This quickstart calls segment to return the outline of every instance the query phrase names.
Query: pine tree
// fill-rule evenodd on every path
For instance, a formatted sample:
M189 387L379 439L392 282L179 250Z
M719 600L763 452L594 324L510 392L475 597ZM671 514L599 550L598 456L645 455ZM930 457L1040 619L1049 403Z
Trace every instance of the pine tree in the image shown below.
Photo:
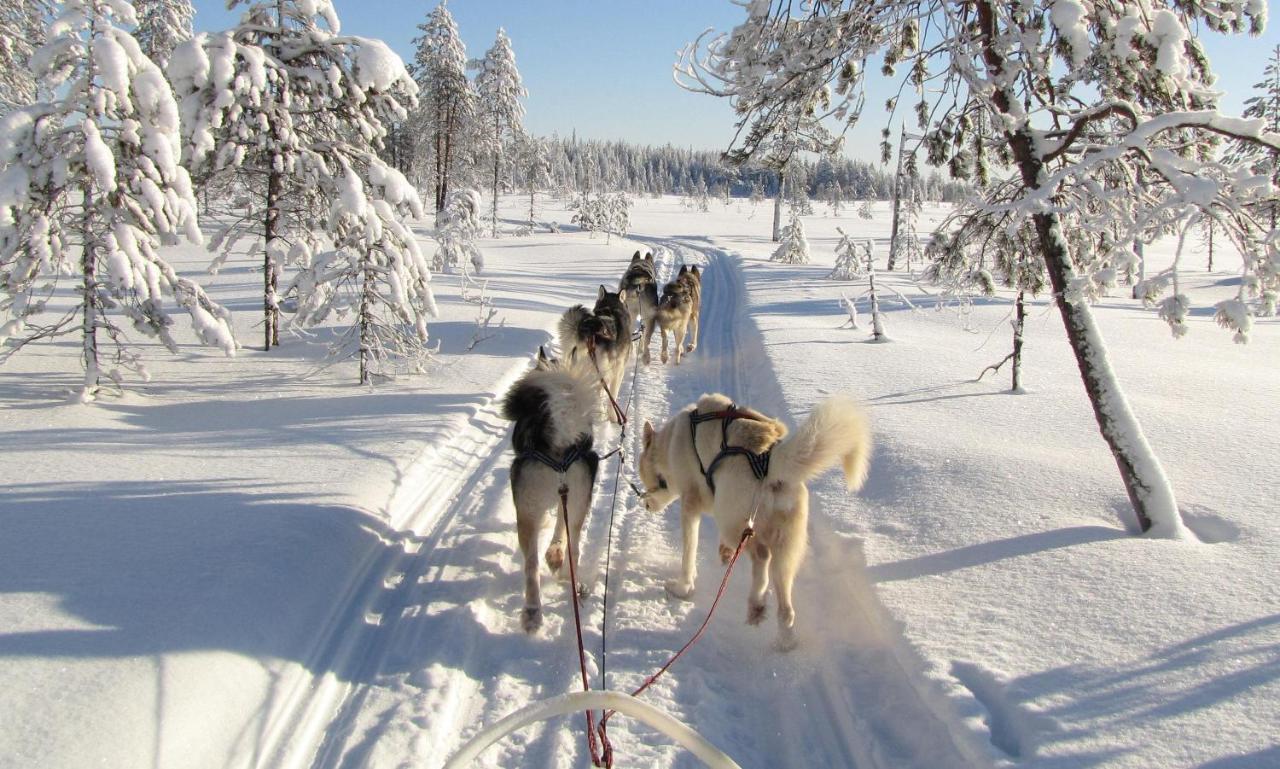
M1280 133L1280 43L1273 50L1263 72L1263 79L1253 86L1257 93L1245 101L1244 117L1264 120L1265 130L1274 133ZM1255 172L1266 173L1269 167L1272 186L1280 187L1280 150L1263 147L1253 142L1239 142L1234 145L1230 154L1231 162L1247 166ZM1275 231L1280 213L1280 203L1273 197L1261 206L1263 215L1270 229Z
M1048 9L983 0L887 0L875 3L840 0L806 5L803 16L793 17L791 4L750 3L745 21L710 46L688 48L681 71L693 89L731 98L742 127L752 126L729 152L745 159L763 150L764 140L787 131L789 117L810 111L816 95L832 93L839 99L831 110L835 118L856 118L865 93L863 63L880 55L885 76L905 71L901 92L916 94L912 108L930 164L948 166L954 177L982 178L992 162L1015 169L1017 189L1008 204L1031 228L1101 433L1110 447L1141 529L1178 537L1184 532L1173 491L1110 369L1103 340L1087 301L1095 272L1113 269L1115 254L1073 248L1063 212L1088 212L1076 221L1094 231L1113 230L1138 236L1152 217L1184 220L1209 204L1256 205L1276 195L1275 186L1260 194L1254 180L1224 173L1210 157L1213 135L1280 150L1280 136L1262 131L1264 123L1232 120L1219 115L1208 60L1191 24L1220 32L1261 34L1266 15L1263 3L1232 4L1228 13L1215 3L1146 4L1135 1L1057 0ZM1247 339L1250 309L1243 294L1217 306L1219 322ZM1247 284L1267 286L1280 282L1273 243L1266 259L1246 255ZM1121 166L1133 170L1119 188L1103 189L1099 179ZM1242 241L1252 237L1240 223L1231 224ZM889 99L890 121L899 103ZM1128 250L1130 239L1111 247Z
M534 226L535 208L535 197L537 192L553 183L551 162L548 144L545 140L522 134L518 144L519 150L518 166L529 194L529 218L528 225L531 231Z
M333 201L344 192L344 168L370 168L389 124L406 118L406 105L413 106L416 87L398 56L380 41L339 35L340 23L328 0L236 0L247 7L238 27L220 34L202 34L176 48L167 70L182 104L185 157L196 175L232 182L247 191L248 205L225 211L229 224L210 245L221 250L217 265L246 237L262 249L264 301L264 350L279 344L280 285L286 261L305 262L305 256L327 250ZM317 88L317 77L322 77L326 87Z
M479 65L475 86L478 98L478 115L480 128L484 135L485 150L490 155L492 166L492 236L497 237L499 181L502 165L509 152L509 148L521 134L524 108L520 101L528 92L523 88L509 39L500 27L495 42Z
M480 193L471 189L459 189L453 191L443 213L436 235L439 244L432 266L434 270L450 272L456 269L464 276L469 275L469 267L477 273L483 272L483 256L474 242L479 235L481 202Z
M837 227L840 238L835 249L836 261L833 269L828 276L829 279L845 281L856 280L864 275L864 261L860 252L859 244L841 228Z
M134 34L143 52L161 67L165 66L174 49L180 44L193 36L192 23L195 11L189 0L134 0L138 24Z
M178 111L165 77L123 28L136 24L131 5L112 0L64 0L53 35L32 57L32 70L46 92L57 96L10 113L0 130L0 273L5 290L0 306L10 318L0 332L9 342L4 358L33 341L80 331L84 374L81 398L94 398L104 375L120 385L125 368L147 377L141 357L131 349L127 331L115 317L122 314L137 332L157 339L176 352L166 295L187 313L200 340L233 355L236 347L226 310L210 300L198 284L181 276L156 251L183 236L194 242L202 241L189 175L179 164ZM75 306L47 324L39 323L47 302L71 275L79 284ZM102 347L102 333L111 347Z
M788 264L808 264L810 260L809 247L802 219L793 211L789 225L783 229L781 241L778 247L771 256L770 261Z
M452 185L467 183L463 177L468 150L468 130L476 115L476 94L465 74L466 54L454 19L442 1L429 15L427 21L417 28L423 33L413 41L416 49L412 73L420 89L420 107L415 116L416 127L425 140L420 149L420 161L427 164L437 215L443 213Z

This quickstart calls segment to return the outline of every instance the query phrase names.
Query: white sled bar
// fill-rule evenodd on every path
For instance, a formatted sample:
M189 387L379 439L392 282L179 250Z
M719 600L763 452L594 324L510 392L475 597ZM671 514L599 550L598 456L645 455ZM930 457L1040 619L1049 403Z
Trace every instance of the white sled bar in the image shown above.
M464 769L486 748L508 734L529 724L559 715L594 709L612 709L637 719L669 737L713 769L741 769L737 763L687 726L666 713L627 694L609 691L587 691L570 693L529 705L505 717L496 723L482 730L449 759L442 769Z

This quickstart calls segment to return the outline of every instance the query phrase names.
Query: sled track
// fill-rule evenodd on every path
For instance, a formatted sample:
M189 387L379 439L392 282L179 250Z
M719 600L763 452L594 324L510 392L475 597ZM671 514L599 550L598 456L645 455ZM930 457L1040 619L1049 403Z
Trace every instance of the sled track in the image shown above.
M508 482L507 429L492 398L433 459L417 505L395 527L407 533L353 576L352 589L320 639L311 671L322 671L283 703L260 765L341 769L356 767L438 767L470 735L526 703L580 688L567 590L543 572L545 627L532 637L520 630L521 584ZM745 767L810 767L961 769L982 765L963 734L886 626L858 564L834 541L822 517L823 492L817 483L811 520L814 546L796 588L802 648L786 656L772 651L773 621L753 629L744 623L747 572L735 577L708 635L644 697L689 724ZM604 560L618 459L602 463L592 513L583 532L581 578L592 590L583 605L583 625L593 686L601 685L601 619L608 635L606 686L629 692L681 645L704 616L720 575L714 523L704 519L695 601L675 601L661 587L677 568L680 536L674 506L661 516L649 515L621 482L614 525L606 618L603 605ZM632 479L645 419L658 423L703 393L717 391L795 423L748 312L742 265L735 256L675 239L634 238L653 245L664 280L683 262L705 267L700 347L677 368L657 361L626 378L621 400L633 403L623 447ZM485 752L477 765L563 768L589 765L580 714L530 726ZM609 724L619 766L693 766L696 762L641 726L619 717ZM610 449L619 436L611 428L601 451Z

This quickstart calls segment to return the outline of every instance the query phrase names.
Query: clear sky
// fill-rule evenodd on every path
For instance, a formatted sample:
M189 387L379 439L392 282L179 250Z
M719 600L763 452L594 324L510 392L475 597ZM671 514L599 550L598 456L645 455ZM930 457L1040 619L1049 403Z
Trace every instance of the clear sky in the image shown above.
M687 92L674 85L671 71L679 50L709 26L725 32L741 21L746 11L728 0L452 0L449 5L471 58L482 58L501 26L508 32L528 91L526 129L538 135L577 133L579 137L723 150L733 134L734 116L726 100ZM1204 40L1225 94L1224 111L1238 115L1253 83L1260 80L1267 55L1280 40L1280 0L1268 0L1272 25L1259 39L1242 35ZM334 0L345 33L382 38L407 61L412 57L417 28L436 4L433 0ZM846 153L857 158L878 161L879 130L883 127L884 86L872 86L861 124L848 135ZM195 0L197 31L222 30L233 25L241 10L227 12L224 0Z

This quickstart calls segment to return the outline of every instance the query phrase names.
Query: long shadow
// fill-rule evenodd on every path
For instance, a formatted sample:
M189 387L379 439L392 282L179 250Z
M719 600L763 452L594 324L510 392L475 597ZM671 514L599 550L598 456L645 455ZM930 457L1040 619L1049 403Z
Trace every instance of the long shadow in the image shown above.
M1127 538L1124 531L1098 526L1080 526L1030 534L968 546L940 553L867 567L868 578L873 582L887 582L941 574L957 570L1045 551L1096 542Z

